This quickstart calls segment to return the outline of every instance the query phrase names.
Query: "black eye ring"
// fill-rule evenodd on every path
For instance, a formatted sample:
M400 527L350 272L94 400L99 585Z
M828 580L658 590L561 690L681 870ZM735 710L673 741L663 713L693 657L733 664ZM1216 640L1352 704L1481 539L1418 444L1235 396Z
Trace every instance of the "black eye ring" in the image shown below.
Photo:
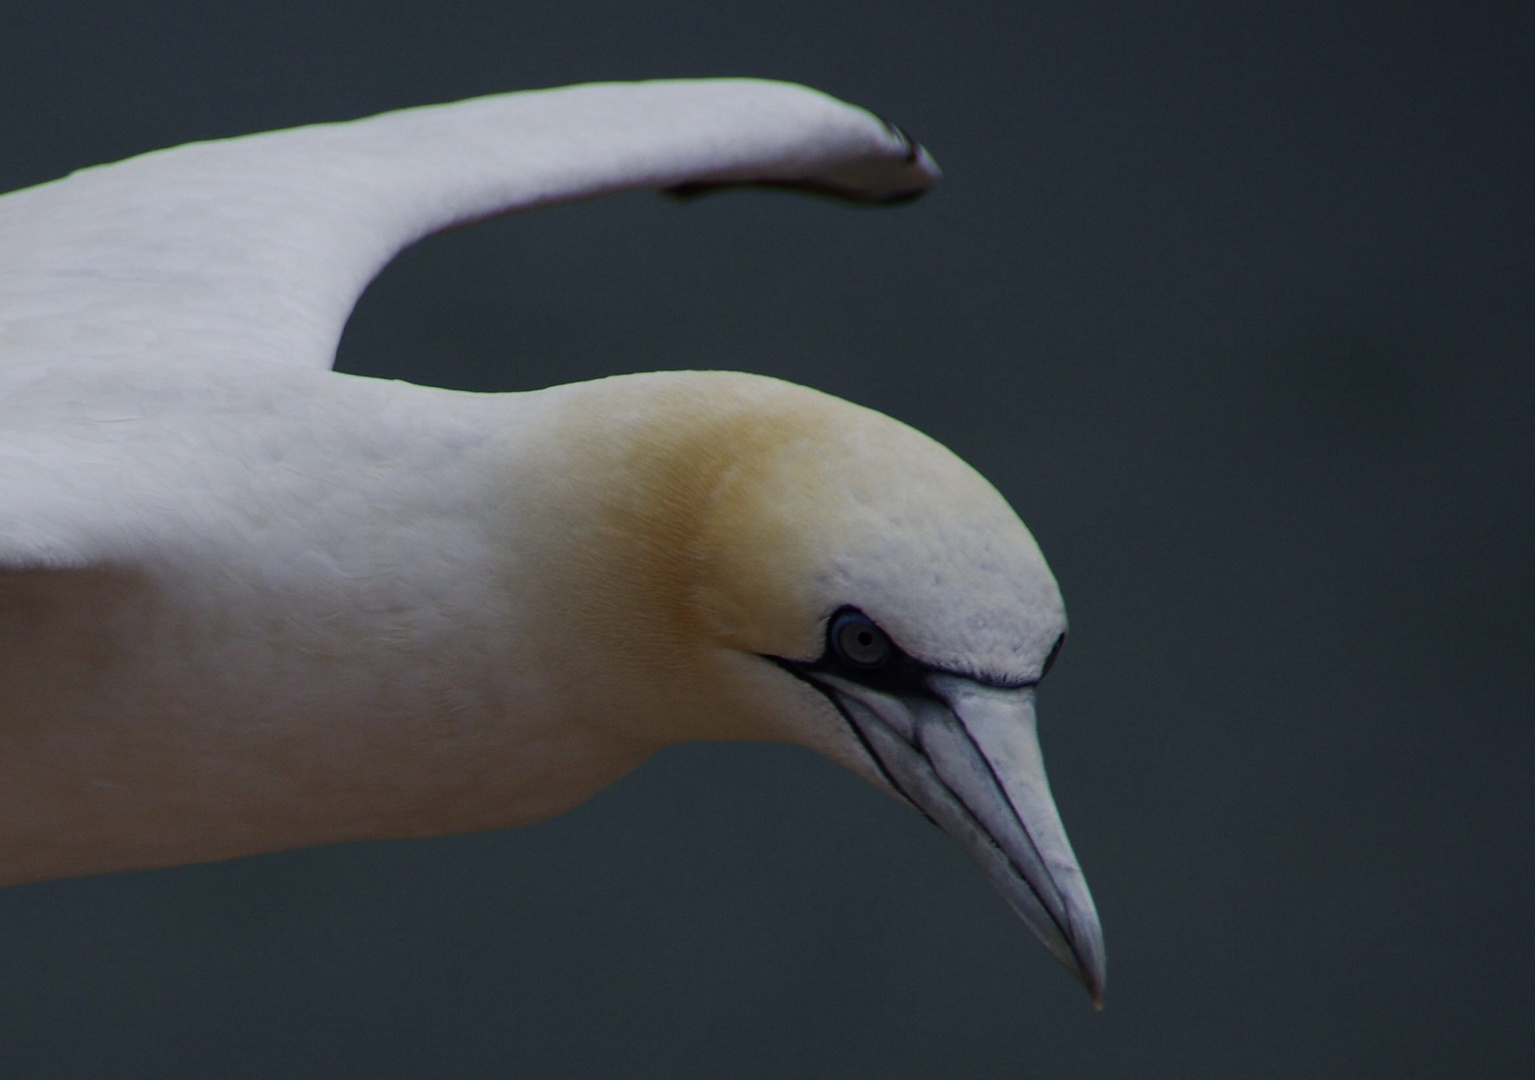
M884 666L894 654L894 648L888 637L871 619L857 611L844 611L833 618L828 630L828 639L831 650L840 660L853 667L868 670Z

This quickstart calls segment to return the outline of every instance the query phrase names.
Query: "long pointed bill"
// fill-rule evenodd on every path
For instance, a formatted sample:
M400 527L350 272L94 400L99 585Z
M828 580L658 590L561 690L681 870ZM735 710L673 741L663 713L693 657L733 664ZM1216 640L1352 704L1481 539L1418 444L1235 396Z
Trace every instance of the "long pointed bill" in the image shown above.
M830 690L893 785L973 856L1013 909L1053 955L1086 986L1096 1006L1102 1006L1106 974L1105 954L1096 910L1051 795L1037 738L1033 687L1002 690L956 676L934 675L927 682L933 697L886 694L824 674L819 681Z

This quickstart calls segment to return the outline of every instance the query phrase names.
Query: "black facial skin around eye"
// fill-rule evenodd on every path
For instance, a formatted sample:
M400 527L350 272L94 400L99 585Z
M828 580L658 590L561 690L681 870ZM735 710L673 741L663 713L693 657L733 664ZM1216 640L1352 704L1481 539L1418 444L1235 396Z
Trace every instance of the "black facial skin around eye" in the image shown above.
M813 681L816 673L830 674L888 693L911 696L936 697L928 679L935 674L948 674L973 679L985 685L1007 688L1019 688L1037 685L1039 677L1017 681L989 679L967 671L953 671L920 662L905 653L871 618L855 607L845 605L831 614L827 621L825 642L820 657L809 662L768 655L764 658L796 675ZM1053 663L1064 641L1062 633L1046 660L1041 678ZM849 633L848 648L838 644L838 633Z
M1058 657L1064 645L1067 635L1063 632L1057 639L1044 662L1040 676L1041 679L1050 672Z
M793 665L800 670L828 672L887 692L931 696L925 682L930 670L904 653L872 619L856 608L845 605L832 614L827 623L825 644L820 658L812 663ZM847 646L838 642L844 634Z

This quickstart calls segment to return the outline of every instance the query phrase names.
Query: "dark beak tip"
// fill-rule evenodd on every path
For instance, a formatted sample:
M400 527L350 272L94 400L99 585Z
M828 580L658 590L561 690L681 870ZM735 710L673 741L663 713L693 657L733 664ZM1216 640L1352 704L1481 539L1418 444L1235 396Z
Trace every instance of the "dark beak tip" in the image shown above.
M1106 987L1103 981L1099 980L1084 980L1084 984L1089 993L1094 1011L1102 1012L1106 1003Z
M1106 982L1102 970L1091 971L1079 963L1067 965L1069 971L1088 993L1093 1007L1095 1011L1102 1011L1105 1005L1106 995Z
M1066 966L1088 993L1095 1011L1103 1011L1106 998L1106 966L1101 937L1097 935L1095 926L1095 933L1086 940L1079 939L1075 942Z
M1106 997L1106 967L1100 941L1075 939L1062 932L1060 937L1053 944L1047 941L1047 947L1053 956L1088 993L1095 1011L1103 1011Z

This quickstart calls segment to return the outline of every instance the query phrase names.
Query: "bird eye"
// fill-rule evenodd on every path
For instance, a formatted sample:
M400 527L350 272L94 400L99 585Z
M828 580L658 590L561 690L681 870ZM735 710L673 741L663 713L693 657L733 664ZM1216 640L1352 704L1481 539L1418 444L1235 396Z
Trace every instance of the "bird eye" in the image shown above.
M855 667L874 668L883 665L891 656L893 648L887 636L868 617L856 612L846 612L836 617L831 625L829 637L833 649L840 659Z

